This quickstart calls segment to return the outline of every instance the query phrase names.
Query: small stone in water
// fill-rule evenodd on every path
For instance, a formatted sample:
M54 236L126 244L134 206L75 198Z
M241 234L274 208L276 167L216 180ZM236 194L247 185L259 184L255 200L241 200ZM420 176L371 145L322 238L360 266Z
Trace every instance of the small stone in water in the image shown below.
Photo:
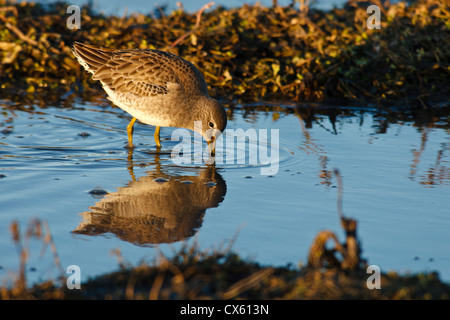
M94 188L88 192L92 197L97 198L101 198L107 194L109 193L104 189L100 187L96 187Z

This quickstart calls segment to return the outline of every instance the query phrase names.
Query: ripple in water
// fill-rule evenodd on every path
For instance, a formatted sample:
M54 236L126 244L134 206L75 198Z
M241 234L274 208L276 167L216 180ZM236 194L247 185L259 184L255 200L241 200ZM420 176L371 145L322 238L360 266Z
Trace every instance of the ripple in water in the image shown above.
M299 152L296 152L294 144L290 145L279 145L278 129L269 130L261 136L256 130L248 132L253 129L249 129L245 132L245 136L236 135L235 131L226 131L217 141L215 159L210 158L208 146L198 138L193 141L176 143L176 141L171 141L171 150L170 159L176 166L191 167L200 167L212 164L214 160L217 168L235 169L250 168L260 168L261 175L274 175L282 168L300 163L302 158ZM272 135L267 139L268 132Z

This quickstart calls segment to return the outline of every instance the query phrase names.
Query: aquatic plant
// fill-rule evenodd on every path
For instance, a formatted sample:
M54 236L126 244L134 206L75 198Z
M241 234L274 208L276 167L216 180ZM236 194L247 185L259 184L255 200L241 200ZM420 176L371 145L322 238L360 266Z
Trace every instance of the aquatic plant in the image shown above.
M80 70L71 51L72 42L78 41L114 48L154 48L173 52L194 63L205 75L211 95L219 97L225 101L255 101L266 100L340 102L389 106L396 104L408 104L412 106L425 106L447 101L449 97L450 77L449 7L448 2L436 0L420 0L407 4L403 2L395 4L377 2L382 12L380 29L367 29L367 4L350 0L343 9L322 11L294 4L283 7L274 2L272 8L257 4L228 9L220 7L189 13L180 8L169 13L134 14L108 17L95 13L88 7L83 7L81 17L82 29L69 30L66 26L68 4L58 3L46 9L40 4L3 2L0 8L0 87L8 98L15 101L20 98L37 99L42 96L54 100L73 94L87 98L93 90L100 88Z

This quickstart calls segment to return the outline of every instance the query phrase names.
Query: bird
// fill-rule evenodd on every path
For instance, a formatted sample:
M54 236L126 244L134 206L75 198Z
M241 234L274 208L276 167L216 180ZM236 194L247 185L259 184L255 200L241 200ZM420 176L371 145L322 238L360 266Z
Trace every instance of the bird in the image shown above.
M154 138L157 148L161 148L160 135L160 127L177 127L199 132L207 141L211 157L215 157L215 148L217 139L227 126L227 118L224 106L217 100L209 96L205 79L202 73L190 62L172 53L154 49L111 49L78 42L73 43L73 52L79 63L91 74L93 80L98 80L107 94L109 100L133 117L127 127L128 145L133 148L133 130L136 120L142 123L155 126ZM195 121L201 121L201 125L195 125Z
M142 245L182 241L193 236L202 225L206 211L210 208L218 207L225 198L227 190L226 182L215 166L200 167L198 171L192 172L187 175L179 175L163 169L153 170L136 180L131 180L124 186L118 187L116 191L108 193L86 211L81 213L82 220L72 233L89 235L93 236L106 233L114 234L121 239L137 245Z

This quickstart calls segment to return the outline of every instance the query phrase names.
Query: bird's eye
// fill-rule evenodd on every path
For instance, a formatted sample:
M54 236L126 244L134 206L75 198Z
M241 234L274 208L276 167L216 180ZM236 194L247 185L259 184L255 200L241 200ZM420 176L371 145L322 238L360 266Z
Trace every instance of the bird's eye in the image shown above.
M211 122L209 122L209 125L212 129L214 126L215 125Z

